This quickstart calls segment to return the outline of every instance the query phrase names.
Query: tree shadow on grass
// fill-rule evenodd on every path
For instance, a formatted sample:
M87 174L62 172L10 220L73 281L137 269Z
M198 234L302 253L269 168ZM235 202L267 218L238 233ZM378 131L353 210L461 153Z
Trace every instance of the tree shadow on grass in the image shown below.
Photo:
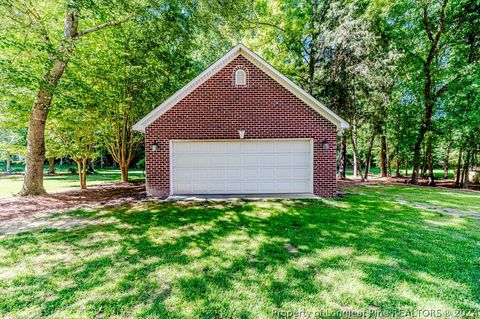
M478 274L478 231L469 230L468 225L438 226L427 222L439 218L449 221L452 217L438 217L376 198L367 199L352 195L339 200L249 201L143 204L102 211L74 211L71 215L100 220L99 224L68 231L34 232L11 237L0 242L0 246L9 252L11 260L4 262L2 267L14 267L22 258L33 259L65 248L69 261L49 259L48 266L37 275L29 275L30 285L13 280L2 284L1 288L13 290L7 297L0 297L0 313L9 314L31 304L42 316L85 313L90 317L100 317L223 318L242 318L273 317L272 310L278 308L310 308L395 310L399 308L416 309L433 300L446 307L472 309L479 308ZM102 224L104 218L115 222ZM45 294L45 289L49 290L48 297L38 297ZM286 245L296 248L288 250Z

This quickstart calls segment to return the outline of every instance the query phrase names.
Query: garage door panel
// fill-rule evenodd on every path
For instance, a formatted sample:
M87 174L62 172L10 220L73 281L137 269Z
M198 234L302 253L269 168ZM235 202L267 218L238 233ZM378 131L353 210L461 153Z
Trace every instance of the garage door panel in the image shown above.
M228 182L228 180L225 184L225 193L241 193L242 189L242 184L238 182Z
M295 180L289 183L291 188L294 189L302 189L302 187L304 188L304 192L308 191L307 190L305 187L305 183L304 185L303 180L299 180L295 181Z
M178 153L178 154L191 153L192 151L192 146L194 146L190 143L175 143L175 148Z
M261 154L263 155L259 156L259 162L257 162L263 166L261 167L266 166L274 166L275 164L275 155L273 154Z
M271 182L261 182L257 185L259 185L259 192L265 193L269 193L273 192L270 190L275 189L275 183Z
M309 176L309 170L306 168L292 168L292 178L308 178Z
M193 142L195 143L188 143L191 144L191 153L201 153L210 152L209 147L210 149L210 145L202 145L202 143L197 143ZM205 148L206 147L208 148Z
M194 193L201 194L208 194L209 192L209 185L206 183L192 183L191 186L191 193L194 194Z
M226 170L226 175L227 179L232 180L232 179L239 180L242 178L242 170L239 168L231 168Z
M209 153L220 154L224 154L225 152L225 143L220 142L218 143L209 143L207 148ZM200 144L199 142L198 144Z
M291 187L290 185L290 181L280 181L276 183L276 191L282 193L286 193L290 192Z
M214 182L209 184L209 188L210 192L214 193L223 192L225 189L225 182Z
M242 156L243 160L243 164L250 165L257 165L258 163L258 158L259 156L255 154L247 154Z
M226 153L238 153L242 152L242 145L238 143L225 142L224 145L225 145L225 149L224 147Z
M267 167L260 167L258 171L258 177L262 179L267 178L275 178L275 168Z
M242 143L242 151L245 153L252 153L257 154L259 151L259 144L257 143ZM263 145L262 146L263 148Z
M224 156L225 166L230 167L234 166L239 165L242 163L242 157L241 157L237 155L226 155Z
M205 169L191 169L191 175L190 173L191 178L195 179L202 180L208 179L208 171Z
M215 168L211 169L208 169L207 174L207 176L208 180L212 181L219 180L219 179L222 180L225 178L225 170L222 168Z
M290 166L291 164L291 162L290 155L286 154L276 155L276 163L277 165L281 165Z
M214 166L224 166L225 162L225 156L220 155L216 156L207 155L205 156L209 159L208 161L208 165L209 167Z
M276 177L281 178L287 178L291 177L292 168L288 167L284 167L280 168L277 168L275 174L276 172Z
M174 170L174 174L177 178L177 180L188 180L192 177L191 176L192 173L190 169L186 168L187 169L176 169Z
M290 155L290 163L295 166L305 166L309 164L309 158L307 158L306 153L303 153L299 154L294 154Z
M259 192L258 186L259 186L257 182L244 182L243 185L243 189L245 192L246 193L255 193Z
M262 147L260 147L259 152L262 153L275 153L275 142L273 141L268 141L263 143Z
M310 141L306 140L271 140L265 141L244 140L240 141L205 142L199 141L172 142L172 190L174 194L224 194L247 193L282 193L311 192L311 167L312 161Z
M178 182L174 185L173 189L174 193L184 192L185 193L193 193L193 192L191 188L191 184L189 183L184 183Z
M246 167L245 169L244 167L243 174L244 172L243 177L245 177L247 179L255 179L257 177L258 173L258 172L257 168L253 167L254 168L248 167Z

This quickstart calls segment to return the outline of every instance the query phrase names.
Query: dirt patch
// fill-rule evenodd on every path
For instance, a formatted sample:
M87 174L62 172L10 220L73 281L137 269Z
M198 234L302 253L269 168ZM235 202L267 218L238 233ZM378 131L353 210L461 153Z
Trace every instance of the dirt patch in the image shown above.
M86 190L73 190L54 192L40 196L27 196L23 197L19 196L12 197L0 198L0 223L18 219L27 219L33 217L38 217L45 216L53 212L60 212L87 207L89 208L115 206L135 202L146 198L145 186L144 183L113 183L93 186Z
M299 252L298 248L293 245L289 243L286 243L284 246L285 249L289 252L294 254Z
M441 207L420 203L415 202L411 202L404 200L400 199L396 199L396 203L397 202L402 205L408 206L419 209L423 209L435 212L442 214L458 216L470 216L477 219L480 219L480 214L479 216L477 212L471 211L467 211Z
M115 222L116 221L108 221L84 218L77 218L64 215L56 216L49 215L41 217L32 216L29 218L22 218L6 221L0 223L0 235L15 234L30 231L37 229L44 230L67 230L84 227Z

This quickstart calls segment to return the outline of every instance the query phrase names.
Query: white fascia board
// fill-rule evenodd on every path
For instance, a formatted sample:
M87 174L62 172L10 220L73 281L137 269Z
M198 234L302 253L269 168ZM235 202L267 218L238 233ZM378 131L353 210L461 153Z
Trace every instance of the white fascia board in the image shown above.
M285 88L334 124L341 130L349 127L348 123L328 108L298 86L261 58L243 45L239 44L233 48L221 58L214 63L203 72L165 101L132 127L135 130L145 132L145 128L152 123L182 99L206 81L226 65L235 59L238 55L242 55L253 64L263 71Z

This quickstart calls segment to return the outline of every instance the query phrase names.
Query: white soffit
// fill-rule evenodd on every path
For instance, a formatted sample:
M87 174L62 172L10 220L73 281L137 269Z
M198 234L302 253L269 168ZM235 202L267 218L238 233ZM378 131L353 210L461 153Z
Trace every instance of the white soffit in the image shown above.
M256 54L247 48L242 43L233 48L227 53L181 89L171 96L134 125L133 129L138 131L145 132L145 128L152 123L180 101L219 71L225 66L237 57L241 55L276 81L320 114L337 126L338 129L344 129L349 127L348 123L328 108L286 77Z

